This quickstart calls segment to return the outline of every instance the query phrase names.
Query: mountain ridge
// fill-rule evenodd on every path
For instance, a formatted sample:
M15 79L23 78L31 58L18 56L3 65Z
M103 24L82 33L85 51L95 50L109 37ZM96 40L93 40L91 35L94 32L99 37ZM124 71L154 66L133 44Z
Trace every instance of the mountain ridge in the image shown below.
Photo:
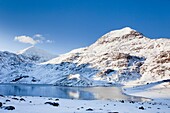
M50 84L66 86L107 86L115 84L127 85L132 83L137 84L146 84L152 82L163 80L170 79L170 57L169 53L170 49L170 39L150 39L146 37L141 33L134 30L127 27L119 30L115 30L105 34L94 43L90 46L78 49L73 50L68 53L61 55L57 57L44 62L36 63L32 64L29 71L21 75L29 77L20 79L15 82L24 83L31 83ZM17 77L13 75L14 81ZM5 81L10 83L12 81Z

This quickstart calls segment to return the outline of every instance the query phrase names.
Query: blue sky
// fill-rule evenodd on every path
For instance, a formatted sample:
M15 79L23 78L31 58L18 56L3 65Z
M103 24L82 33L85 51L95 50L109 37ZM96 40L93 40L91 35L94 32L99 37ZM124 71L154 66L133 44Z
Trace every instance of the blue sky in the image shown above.
M73 49L81 47L88 46L93 43L104 34L112 30L122 28L128 26L142 33L146 36L151 38L166 37L170 37L170 0L0 0L0 50L16 51L30 46L30 44L21 43L13 40L17 36L27 36L37 38L43 38L43 42L36 44L37 47L42 48L53 53L59 54L68 52ZM52 43L47 43L47 40L52 41ZM36 37L38 33L40 37Z

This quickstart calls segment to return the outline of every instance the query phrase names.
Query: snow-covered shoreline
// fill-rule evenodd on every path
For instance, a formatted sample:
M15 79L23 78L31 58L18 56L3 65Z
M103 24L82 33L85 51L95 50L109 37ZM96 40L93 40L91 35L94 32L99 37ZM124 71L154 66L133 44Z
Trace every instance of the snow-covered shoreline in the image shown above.
M134 85L130 84L123 87L123 92L130 95L136 96L140 96L154 99L170 99L170 93L169 95L170 89L170 82L156 82L152 83L143 85Z
M3 105L0 110L0 113L52 113L82 113L86 112L101 113L149 113L169 113L170 109L170 93L169 95L170 90L169 83L161 83L163 84L158 84L153 86L152 84L141 86L134 86L130 85L123 88L125 93L130 95L141 96L154 99L152 101L140 102L129 101L119 100L81 100L54 98L48 97L44 97L18 96L0 96L0 100L3 104ZM16 108L13 110L5 110L6 105L7 106L13 106ZM50 102L57 104L57 106L48 104L44 104Z
M106 113L135 113L139 112L150 113L158 113L156 112L165 113L169 113L170 109L170 100L156 100L149 102L139 102L123 101L103 100L95 100L91 101L87 100L80 100L62 99L56 100L56 98L38 97L16 97L11 96L7 97L0 97L0 101L2 102L4 107L3 106L0 110L1 113L26 113L57 113L55 112L59 113L63 112L64 113L72 113L77 112L81 113L85 112ZM4 110L5 105L6 106L13 106L16 108L13 110ZM47 104L45 104L46 102L59 103L59 106L55 106ZM24 101L19 100L22 98ZM18 100L15 99L17 98Z

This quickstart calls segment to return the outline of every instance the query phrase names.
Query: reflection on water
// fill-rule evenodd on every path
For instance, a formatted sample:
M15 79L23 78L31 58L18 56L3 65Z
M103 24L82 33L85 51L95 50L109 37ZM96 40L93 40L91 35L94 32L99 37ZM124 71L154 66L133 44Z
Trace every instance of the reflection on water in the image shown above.
M140 101L144 101L148 100L146 98L131 96L127 95L123 93L120 87L89 87L85 88L81 87L65 87L49 85L37 85L19 84L0 84L0 94L7 95L27 96L39 96L50 97L61 98L70 99L89 100L93 100L97 99L100 100L104 99L117 100L127 100Z
M79 91L70 91L69 94L69 96L73 98L78 99L80 98L80 94Z

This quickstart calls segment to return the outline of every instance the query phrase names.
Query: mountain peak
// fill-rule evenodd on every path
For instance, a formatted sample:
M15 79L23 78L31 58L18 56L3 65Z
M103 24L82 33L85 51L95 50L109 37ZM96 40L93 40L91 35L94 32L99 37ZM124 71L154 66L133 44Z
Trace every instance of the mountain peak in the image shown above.
M131 31L137 31L129 27L124 27L124 28L116 30L112 30L115 32L122 32L127 33Z
M44 50L38 48L34 46L30 46L30 47L24 49L17 52L18 55L23 55L28 57L32 59L37 59L34 61L39 62L43 62L51 59L52 58L56 57L56 56Z
M110 32L109 33L110 34L115 37L122 37L124 35L132 33L130 32L135 32L137 31L129 27L125 27L123 28L118 30L114 30ZM108 34L108 33L107 33L107 34Z
M143 38L143 37L142 33L140 33L133 29L129 27L127 27L117 30L109 31L111 32L107 33L100 38L99 39L98 41L97 39L97 43L101 44L106 43L112 42L115 41L121 41L125 39L128 40L139 38Z
M38 48L33 45L31 46L17 52L17 54L31 54L39 52L44 52L42 53L46 52L45 53L47 52L43 50Z

